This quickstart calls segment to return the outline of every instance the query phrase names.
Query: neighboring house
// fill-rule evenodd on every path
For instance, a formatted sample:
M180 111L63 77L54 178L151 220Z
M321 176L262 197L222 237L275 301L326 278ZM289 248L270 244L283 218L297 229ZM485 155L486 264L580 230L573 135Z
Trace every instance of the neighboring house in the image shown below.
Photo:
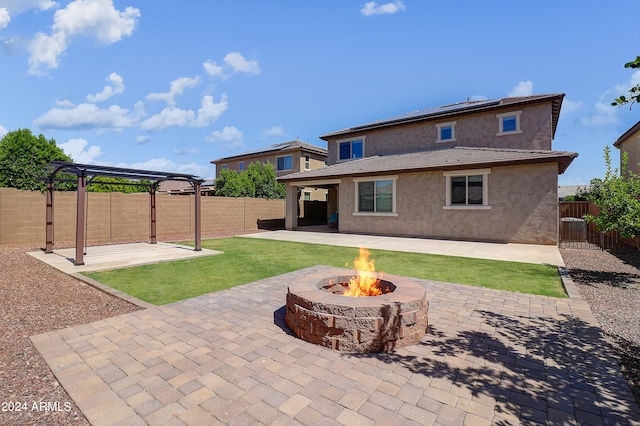
M640 161L640 120L616 140L613 145L620 150L620 169L622 169L622 165L623 153L627 153L628 158L627 169L635 174L640 174L640 169L639 165Z
M296 173L280 177L287 185L286 229L297 229L294 198L298 187L320 187L329 189L328 209L331 213L338 212L339 232L413 236L433 238L548 244L555 244L558 240L558 178L578 154L551 150L564 94L541 95L466 102L418 111L330 133L320 137L328 143L328 167L304 173Z
M239 154L210 161L215 165L216 171L216 178L220 176L221 171L226 169L240 172L246 169L249 164L257 162L264 164L270 163L275 166L278 177L288 174L317 169L326 166L327 150L317 146L302 142L297 140L275 144Z
M158 191L159 194L181 195L185 195L194 194L194 189L189 182L181 181L165 181L160 184ZM201 191L202 195L208 196L213 195L214 191L213 180L205 180L201 186Z
M562 186L558 186L558 201L565 201L566 198L577 197L582 197L584 193L588 191L591 185L566 185Z
M293 173L303 173L325 167L327 156L327 149L310 144L297 140L275 144L239 154L210 161L216 167L216 178L220 176L221 171L226 169L241 172L252 163L258 162L263 164L270 163L274 165L278 178ZM316 206L305 209L304 201L314 201L327 202L327 190L322 188L316 188L298 187L298 215L304 216L306 210L308 218L315 214ZM326 214L324 206L322 206L322 214Z

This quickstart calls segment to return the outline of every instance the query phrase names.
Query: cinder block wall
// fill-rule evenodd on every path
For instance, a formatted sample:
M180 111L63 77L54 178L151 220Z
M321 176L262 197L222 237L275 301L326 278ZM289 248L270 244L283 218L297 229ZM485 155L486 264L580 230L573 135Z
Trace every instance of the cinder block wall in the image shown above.
M87 240L110 240L135 239L142 241L148 240L150 233L150 196L145 193L126 194L120 193L87 193ZM46 195L40 192L22 191L12 188L0 188L0 243L45 243ZM257 229L258 220L283 219L285 209L284 200L273 200L219 197L202 197L202 231L207 232ZM183 195L163 195L156 195L157 221L157 238L179 234L188 234L195 232L194 219L195 197ZM75 192L54 192L54 242L73 242L75 238L77 196Z

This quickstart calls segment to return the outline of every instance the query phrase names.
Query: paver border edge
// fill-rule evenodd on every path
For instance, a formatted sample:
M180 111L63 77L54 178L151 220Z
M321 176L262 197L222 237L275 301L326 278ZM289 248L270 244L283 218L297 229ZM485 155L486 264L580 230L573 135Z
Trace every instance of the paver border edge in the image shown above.
M83 275L80 273L71 273L70 276L81 281L90 286L102 292L130 303L142 309L157 308L157 306L148 302L139 299L122 292Z

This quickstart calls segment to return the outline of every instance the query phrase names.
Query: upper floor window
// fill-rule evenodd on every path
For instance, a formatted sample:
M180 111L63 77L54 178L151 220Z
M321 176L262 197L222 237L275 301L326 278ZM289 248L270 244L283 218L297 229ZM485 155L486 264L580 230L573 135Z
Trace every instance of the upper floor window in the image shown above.
M292 170L292 155L286 155L288 156L277 157L277 171L285 171Z
M354 179L356 186L355 196L356 208L355 214L372 214L379 213L396 215L396 176L390 176L377 179L366 178Z
M490 208L488 201L488 176L492 170L489 169L480 169L476 170L469 170L453 171L443 172L446 179L446 203L445 208Z
M240 161L239 164L239 170L242 171L244 170L244 161Z
M310 168L310 157L309 155L305 155L305 159L304 168L305 170L309 170Z
M448 142L455 141L455 126L456 122L449 122L445 123L441 123L436 125L437 127L438 137L436 142Z
M338 141L338 160L340 161L359 158L364 158L364 138L360 138L358 139Z
M521 133L521 129L520 122L521 111L516 111L507 113L497 114L497 117L499 121L498 133L497 134L498 136L502 135L509 134Z

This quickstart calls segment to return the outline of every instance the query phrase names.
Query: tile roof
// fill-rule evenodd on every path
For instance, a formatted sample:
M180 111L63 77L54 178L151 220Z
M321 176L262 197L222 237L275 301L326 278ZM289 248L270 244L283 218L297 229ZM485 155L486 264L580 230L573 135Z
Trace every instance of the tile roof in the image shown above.
M551 101L553 110L553 132L555 133L561 105L564 94L544 94L538 95L482 100L470 100L453 104L432 108L428 108L410 112L337 131L320 136L320 139L326 140L332 137L377 128L381 128L414 122L438 118L454 116L483 110L504 108L512 105L529 104L544 101Z
M314 152L323 155L327 155L327 150L321 147L303 142L299 140L294 140L270 145L265 147L258 148L238 154L211 161L211 163L215 163L245 157L258 156L256 155L268 154L293 150L300 149L304 151Z
M562 174L578 154L573 152L542 150L530 150L464 147L454 147L427 150L401 154L375 156L339 163L319 169L291 174L277 179L281 181L289 182L335 178L350 176L362 176L375 175L383 173L396 173L426 171L468 169L497 166L551 162L558 162L558 174Z

